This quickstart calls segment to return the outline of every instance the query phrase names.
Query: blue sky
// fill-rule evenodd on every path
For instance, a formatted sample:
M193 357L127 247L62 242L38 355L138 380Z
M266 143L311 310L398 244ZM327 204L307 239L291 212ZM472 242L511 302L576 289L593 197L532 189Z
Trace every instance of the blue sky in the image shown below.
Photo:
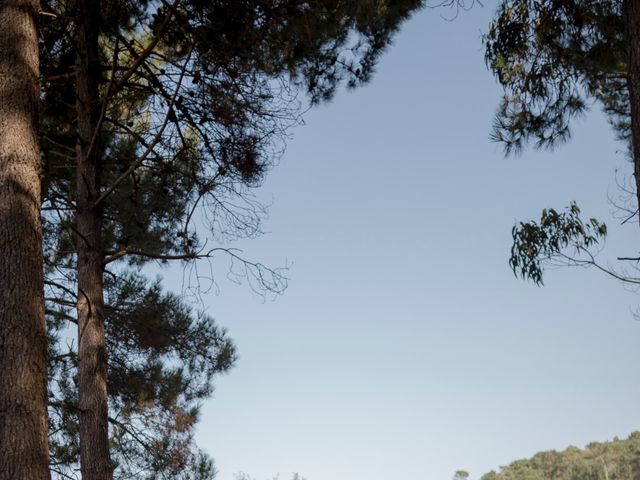
M576 200L585 213L608 221L611 233L603 258L636 254L637 227L616 228L607 198L616 195L615 172L628 177L632 171L597 106L575 125L573 141L552 153L527 150L517 158L504 158L500 146L489 142L489 131L500 91L484 64L480 38L496 6L490 2L447 23L437 10L424 10L406 23L381 61L371 84L352 92L340 92L332 103L308 112L305 126L296 129L281 162L271 173L258 195L273 202L262 238L242 243L247 255L276 266L292 261L290 288L277 300L264 302L244 286L220 280L221 294L204 297L205 306L236 340L241 358L232 373L218 379L215 397L205 405L197 437L200 445L215 457L221 480L232 480L240 470L260 480L300 473L309 480L450 479L456 469L469 469L473 478L537 451L625 436L640 426L640 323L630 315L640 297L592 270L563 269L547 272L545 288L514 279L507 263L513 222L536 217L544 206L563 207ZM167 284L176 287L182 274L175 268L162 272Z

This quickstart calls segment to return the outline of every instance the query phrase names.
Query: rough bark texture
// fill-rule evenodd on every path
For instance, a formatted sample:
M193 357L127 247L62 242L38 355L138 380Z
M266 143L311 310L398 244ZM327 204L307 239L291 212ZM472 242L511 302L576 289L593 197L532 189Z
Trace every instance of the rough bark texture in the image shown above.
M78 329L79 397L80 419L80 448L81 470L83 480L112 480L112 466L109 450L107 392L107 355L103 319L103 280L102 217L100 209L93 206L100 193L100 150L97 132L100 113L99 89L100 67L98 38L99 24L99 0L77 0L77 20L78 24L76 69L78 129L77 164L78 302L77 307Z
M623 12L625 24L625 33L628 51L628 85L630 96L631 118L631 129L632 139L631 143L634 162L634 173L637 192L638 206L640 209L640 0L623 0Z
M0 5L0 480L40 480L49 478L48 463L46 396L46 341L44 313L42 245L42 232L40 218L40 161L37 135L38 83L39 68L36 23L40 2L31 0L1 0Z

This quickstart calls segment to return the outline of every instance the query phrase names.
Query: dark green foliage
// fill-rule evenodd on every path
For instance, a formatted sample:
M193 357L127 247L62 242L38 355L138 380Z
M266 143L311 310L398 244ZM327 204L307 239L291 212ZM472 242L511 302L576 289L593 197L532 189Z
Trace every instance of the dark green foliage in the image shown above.
M640 477L640 432L634 432L628 438L623 440L615 439L609 442L599 443L591 443L583 450L571 446L562 452L550 451L538 453L530 459L516 461L507 466L501 468L499 472L491 472L482 476L480 480L635 480Z
M213 464L193 443L193 428L197 422L200 403L211 395L214 375L226 372L235 362L235 349L224 330L217 327L211 317L195 312L174 294L162 292L158 281L149 282L139 275L128 274L108 278L105 326L106 325L109 355L108 374L109 407L111 428L112 457L116 465L115 478L173 478L212 478ZM54 301L50 299L49 330L52 339L50 353L50 400L51 432L50 443L54 472L73 477L78 459L78 442L76 374L76 357L73 345L61 341L68 332L63 329L62 316L73 322L74 310L62 300L53 309Z
M335 0L326 0L310 2L297 0L281 2L269 1L189 1L183 10L179 10L175 24L166 37L176 55L187 50L195 37L196 53L201 63L214 66L229 65L232 72L258 72L274 78L287 76L300 85L304 85L313 102L331 98L338 84L343 81L354 87L369 80L377 59L403 20L423 2L413 0L397 2L371 0L342 2ZM211 85L209 72L205 72L196 79L203 94ZM155 26L161 22L161 15L155 15Z
M621 2L613 0L572 0L559 2L554 0L504 0L500 6L485 38L486 62L506 91L495 119L493 139L503 143L507 153L519 151L526 143L531 142L538 148L551 148L570 138L570 123L573 118L582 114L594 99L601 103L619 139L628 142L630 135L630 114L628 88L626 82L626 47L624 41L624 26L621 13Z
M100 68L92 73L99 77L102 110L94 141L100 152L101 195L93 207L102 215L106 298L105 319L109 357L108 378L112 452L119 478L209 478L214 474L211 462L199 452L191 437L199 404L211 394L213 375L227 370L234 361L234 350L224 331L215 326L211 318L188 308L178 297L162 292L158 283L145 280L140 270L148 261L215 261L230 260L260 293L281 293L287 282L281 271L247 260L227 242L259 235L266 210L251 194L281 154L289 128L300 123L304 94L312 104L330 99L341 83L353 88L370 80L376 61L403 21L422 4L419 0L361 1L186 0L158 1L101 0ZM68 324L75 322L77 244L76 231L76 109L74 38L77 20L74 1L54 0L44 2L41 29L43 202L51 355L51 448L53 469L60 475L74 475L78 452L74 344L69 344Z
M105 221L105 253L139 265L148 259L165 260L179 258L187 260L225 253L219 243L259 235L265 210L250 194L281 154L288 128L299 123L302 104L297 98L300 91L307 93L312 103L330 99L341 82L353 87L369 81L377 59L403 21L422 4L418 1L276 1L176 1L171 5L155 2L132 3L125 0L102 0L102 97L104 114L99 138L104 158L100 166L104 195L99 201ZM45 210L55 211L54 224L73 223L75 190L74 150L75 146L73 68L72 30L73 4L58 0L47 5L57 16L44 16L42 49L44 86L42 131L45 168ZM243 269L260 289L270 292L281 292L287 283L279 271L254 262L243 262ZM73 253L72 244L58 250ZM212 252L209 241L218 243Z
M107 287L107 301L109 306L105 322L110 353L114 359L126 359L126 365L112 365L109 388L113 395L118 395L118 402L125 408L134 408L134 405L156 399L162 404L176 404L181 397L187 402L206 397L211 393L211 380L214 374L228 370L234 362L234 348L223 329L218 328L210 317L195 313L173 294L162 293L158 280L150 284L140 276L130 274L124 277L112 279Z
M515 275L533 281L539 285L543 283L543 273L545 264L553 263L559 260L561 264L579 264L590 263L593 259L589 249L606 237L606 225L593 218L585 224L580 217L580 208L573 202L564 212L558 212L553 209L543 210L539 223L534 222L522 223L512 228L513 243L509 263ZM587 255L590 260L580 260L581 255Z

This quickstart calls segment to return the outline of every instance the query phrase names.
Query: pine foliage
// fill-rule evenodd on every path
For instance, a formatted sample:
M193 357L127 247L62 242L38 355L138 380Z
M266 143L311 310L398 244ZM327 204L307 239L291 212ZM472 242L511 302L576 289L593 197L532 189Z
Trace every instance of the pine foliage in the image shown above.
M608 116L618 138L628 144L630 137L630 112L627 82L627 65L621 2L612 0L584 0L556 1L506 0L501 3L484 39L486 63L504 88L504 95L497 112L492 137L503 144L507 153L518 152L529 142L540 148L552 148L569 139L571 120L583 114L594 100L600 104Z
M211 261L218 273L220 262L229 262L232 276L243 276L260 294L281 293L287 285L284 271L248 259L229 242L259 235L266 210L253 194L282 152L290 128L301 123L301 113L310 105L330 100L341 83L352 88L370 81L376 62L403 21L421 5L421 1L360 1L184 0L160 1L100 0L100 60L91 73L101 85L99 124L92 141L100 152L100 195L92 207L101 213L105 284L105 326L108 355L108 385L111 446L116 478L211 478L216 470L192 440L199 405L212 394L214 376L232 367L236 350L224 331L206 314L192 309L183 299L162 290L159 282L146 279L141 269L148 263ZM44 174L42 178L48 320L50 341L50 445L53 471L62 478L78 477L78 430L75 341L68 326L75 323L77 244L76 134L75 37L81 19L72 0L42 1L41 49L42 91L40 134ZM186 280L200 288L201 272ZM207 279L215 283L217 273L210 273Z

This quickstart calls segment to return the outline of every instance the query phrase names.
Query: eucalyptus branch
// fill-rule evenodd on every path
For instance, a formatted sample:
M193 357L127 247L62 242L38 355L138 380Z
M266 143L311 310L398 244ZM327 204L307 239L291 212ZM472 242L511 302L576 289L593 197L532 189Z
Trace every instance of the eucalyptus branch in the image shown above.
M590 252L586 250L581 250L587 254L588 259L579 259L563 253L559 253L558 256L565 259L571 264L578 266L592 266L609 276L624 283L635 285L640 285L640 278L626 276L612 269L605 267L596 261L594 255Z

